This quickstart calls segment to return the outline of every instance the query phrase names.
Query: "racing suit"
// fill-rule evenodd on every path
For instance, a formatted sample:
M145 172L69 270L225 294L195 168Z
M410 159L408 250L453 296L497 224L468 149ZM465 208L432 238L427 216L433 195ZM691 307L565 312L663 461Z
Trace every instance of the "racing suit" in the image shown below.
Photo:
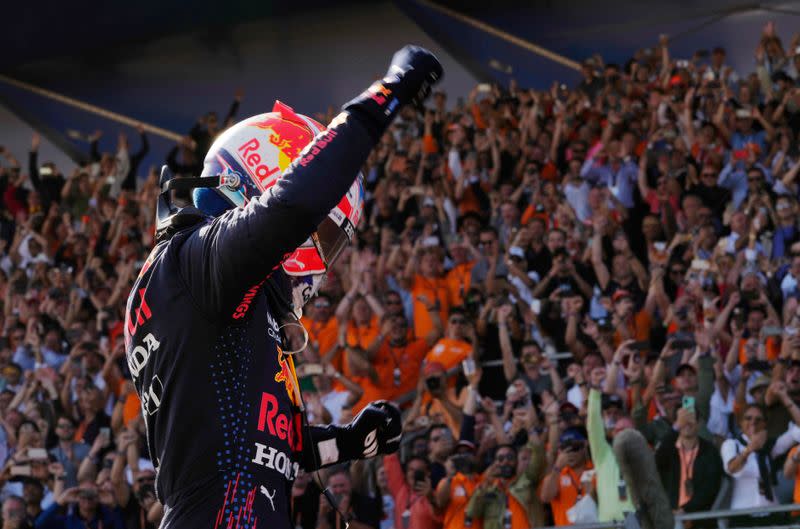
M278 323L286 310L288 282L280 267L283 258L305 241L346 192L367 157L401 106L427 94L429 87L442 73L433 54L410 46L397 53L390 73L348 104L337 118L307 147L272 188L248 204L181 230L155 246L139 273L128 300L125 325L126 357L143 408L149 453L157 471L156 491L166 510L161 527L188 528L249 528L290 529L290 485L300 468L312 470L341 461L395 451L399 445L399 418L388 432L378 422L392 422L381 412L346 426L305 426L295 391L297 381L290 357L282 353L283 339ZM409 49L398 68L398 55Z

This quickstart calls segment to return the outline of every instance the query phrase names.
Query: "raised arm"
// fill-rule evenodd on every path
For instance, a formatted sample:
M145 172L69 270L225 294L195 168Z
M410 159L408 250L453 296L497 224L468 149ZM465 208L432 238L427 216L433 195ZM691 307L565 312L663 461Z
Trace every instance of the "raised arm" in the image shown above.
M413 101L421 101L441 74L441 67L433 55L421 48L407 47L395 54L389 73L363 93L345 105L343 111L301 153L271 188L245 206L227 211L202 228L181 239L180 233L169 242L179 246L179 271L199 305L211 313L225 312L236 304L244 292L261 281L308 238L351 187L361 167L401 107ZM238 154L245 152L255 139L250 139L242 144ZM208 285L220 285L214 289Z

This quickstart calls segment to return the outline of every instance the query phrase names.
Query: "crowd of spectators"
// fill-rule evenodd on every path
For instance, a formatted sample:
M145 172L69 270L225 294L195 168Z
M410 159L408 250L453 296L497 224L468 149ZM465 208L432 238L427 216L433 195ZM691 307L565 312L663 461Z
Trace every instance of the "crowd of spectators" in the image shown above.
M310 339L297 368L311 421L345 423L369 401L385 398L403 404L405 435L401 453L324 471L321 480L339 500L339 513L320 499L320 482L302 472L292 487L293 524L304 529L409 529L511 529L620 519L633 508L610 444L623 429L637 428L653 448L660 479L675 512L709 511L721 490L731 491L720 507L753 508L800 501L800 349L800 181L800 34L785 49L773 23L766 26L756 47L754 72L734 72L720 47L685 58L671 57L667 36L622 64L607 64L597 55L583 63L581 82L572 88L556 83L546 91L481 84L455 103L437 91L425 111L406 107L363 167L369 199L356 241L333 269L321 293L306 306L303 322ZM67 173L38 159L39 137L33 137L27 168L1 149L0 289L2 332L0 343L0 489L2 529L66 527L137 529L157 527L163 513L153 491L154 472L145 447L140 403L130 382L122 335L126 298L134 277L152 245L158 173L138 178L148 146L144 132L134 153L122 134L115 153L100 153L93 134L91 161ZM235 118L240 95L224 120L206 114L166 160L178 174L198 173L210 141ZM758 514L733 521L740 525L766 525L782 518ZM288 339L300 346L304 336L287 326Z

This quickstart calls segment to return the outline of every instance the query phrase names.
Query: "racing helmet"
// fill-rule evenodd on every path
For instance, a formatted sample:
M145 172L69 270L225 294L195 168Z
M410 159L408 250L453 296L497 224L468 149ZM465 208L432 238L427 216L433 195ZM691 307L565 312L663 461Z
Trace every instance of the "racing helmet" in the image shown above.
M194 206L209 215L217 216L234 207L242 207L268 190L281 178L290 165L325 127L316 121L299 113L277 100L271 112L250 117L228 128L214 141L205 158L202 176L220 175L220 186L212 188L195 188L192 195ZM325 274L352 239L363 211L364 199L363 176L359 173L346 193L306 241L286 257L280 267L291 280L293 309L297 311L317 292L323 281Z

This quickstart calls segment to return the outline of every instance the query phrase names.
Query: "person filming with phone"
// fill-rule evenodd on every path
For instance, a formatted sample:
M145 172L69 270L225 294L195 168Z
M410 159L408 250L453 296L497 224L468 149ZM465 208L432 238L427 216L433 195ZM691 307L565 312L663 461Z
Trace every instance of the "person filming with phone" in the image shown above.
M535 494L541 479L544 464L543 447L538 438L530 434L527 449L531 451L529 459L523 459L516 445L506 444L498 446L492 463L485 472L483 481L474 492L467 506L465 517L465 522L481 521L483 529L522 529L543 524L539 518L541 506Z
M380 500L359 494L353 490L350 472L346 467L336 467L328 474L327 487L337 500L340 512L335 511L324 497L320 498L317 529L332 529L343 528L347 523L351 529L379 529L382 512L382 505Z
M437 529L441 522L441 518L435 510L433 492L430 475L430 463L425 457L413 456L402 465L397 452L384 456L383 462L389 490L395 500L394 519L394 529Z

